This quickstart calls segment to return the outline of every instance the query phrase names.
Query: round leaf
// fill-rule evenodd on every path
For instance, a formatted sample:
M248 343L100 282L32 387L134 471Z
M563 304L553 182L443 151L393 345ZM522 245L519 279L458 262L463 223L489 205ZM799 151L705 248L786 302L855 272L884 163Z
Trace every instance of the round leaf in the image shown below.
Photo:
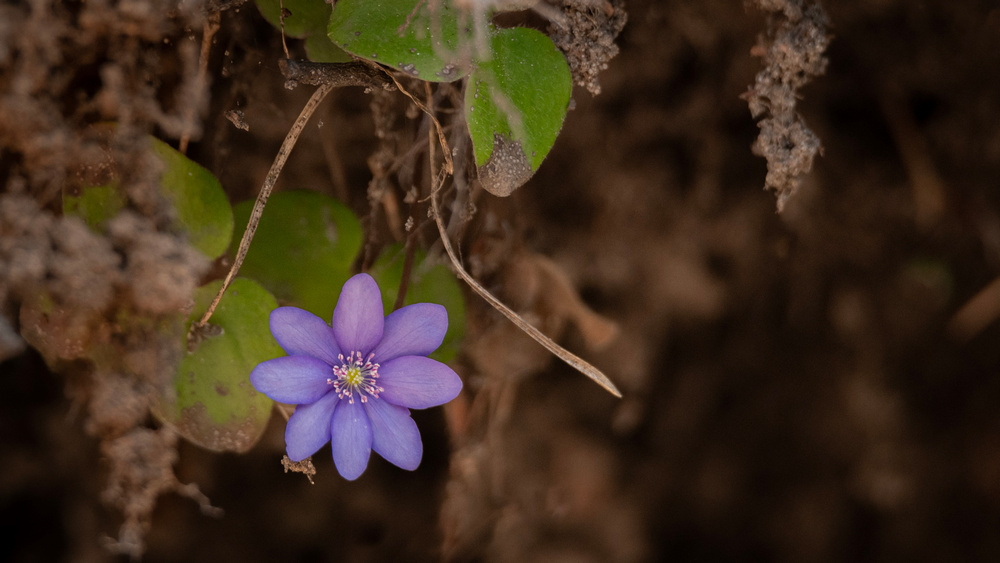
M507 196L531 177L552 147L564 121L570 99L572 80L569 67L563 55L549 38L536 30L525 28L499 29L492 39L493 59L483 63L472 73L465 95L465 114L473 144L476 161L484 188L498 196Z
M443 362L449 361L457 355L465 329L465 301L460 285L451 271L444 264L433 264L426 259L426 253L417 249L403 305L417 303L436 303L444 306L448 313L448 328L442 344L430 357ZM397 298L405 260L405 251L402 245L397 244L386 248L372 266L369 273L377 282L382 292L383 304L386 313L391 312Z
M80 190L78 194L64 194L63 201L63 212L67 215L75 215L83 219L92 230L101 231L107 221L116 215L126 205L126 200L117 181L106 185L90 187Z
M233 228L232 209L218 179L209 171L186 157L162 141L149 137L150 149L164 164L160 181L162 193L174 206L176 215L174 228L187 234L189 243L200 252L213 259L223 253L229 245ZM93 229L98 230L127 204L127 200L119 185L116 165L113 161L108 164L110 180L104 185L68 189L64 194L63 203L64 213L80 216Z
M326 33L332 10L330 3L323 0L266 0L257 0L256 3L263 17L276 28L283 29L286 36L305 39L306 50L309 60L323 63L346 62L351 60L347 53L332 43ZM283 22L280 16L282 7L286 10Z
M175 396L166 398L159 409L160 416L175 427L182 436L200 446L217 451L246 452L257 442L264 430L271 412L272 400L254 389L248 378L249 372L261 362L284 354L269 332L268 319L271 310L277 307L276 299L257 283L247 279L238 278L233 281L210 320L207 331L188 344L188 351L180 362L174 382ZM221 282L214 282L196 290L196 305L188 320L187 328L201 317L221 286Z
M308 35L305 39L305 45L308 59L315 62L328 63L334 63L349 62L353 59L344 51L331 42L325 32Z
M165 164L161 179L163 192L175 208L178 225L187 234L191 245L211 259L223 254L229 245L233 229L233 216L232 209L218 179L209 171L186 157L165 143L154 138L150 138L152 150Z
M342 286L351 275L351 266L361 247L362 239L360 222L348 208L326 195L307 191L283 191L272 195L268 202L241 270L242 274L257 280L283 302L303 308L325 319L330 319ZM250 215L254 201L247 201L236 205L234 211L239 231L229 254L234 256Z
M310 35L319 34L324 34L332 11L331 5L323 0L256 0L259 11L270 24L279 29L283 29L286 36L296 38L304 38ZM281 13L282 7L286 10L284 19L282 23Z
M426 81L449 82L462 78L468 72L473 29L471 16L455 8L450 0L339 0L336 5L327 31L332 42L355 56L389 66ZM481 20L480 27L485 31L489 25Z

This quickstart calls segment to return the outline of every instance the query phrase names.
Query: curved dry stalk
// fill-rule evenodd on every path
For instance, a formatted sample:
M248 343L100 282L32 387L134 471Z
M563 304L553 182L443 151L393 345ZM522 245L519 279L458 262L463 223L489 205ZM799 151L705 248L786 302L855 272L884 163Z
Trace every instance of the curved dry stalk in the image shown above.
M616 397L621 398L622 394L606 375L597 368L558 344L538 329L527 322L493 295L468 274L459 261L452 247L441 217L436 191L432 191L430 198L436 224L444 247L457 273L472 289L492 306L533 339L567 364L592 380Z
M310 98L286 136L265 179L260 192L257 197L235 259L219 291L209 307L199 322L192 325L191 332L203 329L214 312L226 290L238 272L247 253L263 212L264 207L290 153L294 147L305 126L318 106L335 85L331 83L324 83L319 86Z
M464 269L453 249L441 216L437 195L447 176L454 172L450 151L437 120L429 108L431 104L430 85L425 83L425 94L428 100L427 105L419 103L416 98L408 93L396 82L397 87L414 101L420 109L432 117L437 128L437 136L442 148L446 166L435 172L435 155L432 131L428 131L429 139L428 153L432 181L430 199L435 223L438 229L440 238L457 274L483 299L534 340L567 364L592 380L617 398L621 398L622 394L602 371L566 349L526 321L503 303L480 284Z

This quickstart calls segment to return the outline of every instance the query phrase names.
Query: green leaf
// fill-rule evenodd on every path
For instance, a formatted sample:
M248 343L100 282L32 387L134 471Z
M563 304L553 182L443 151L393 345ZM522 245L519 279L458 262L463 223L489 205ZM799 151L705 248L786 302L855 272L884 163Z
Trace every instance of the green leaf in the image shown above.
M303 308L325 319L330 319L342 286L351 275L351 266L361 247L362 239L360 223L351 210L330 197L315 192L303 191L282 191L274 194L269 200L241 270L242 274L257 280L283 302ZM240 229L229 255L234 256L254 203L248 201L235 205L234 212Z
M322 0L255 0L260 12L268 22L276 28L281 30L283 22L285 36L295 38L304 38L315 33L324 33L332 11L331 5ZM286 9L286 17L281 21L281 7Z
M349 56L330 41L326 32L332 11L331 5L323 0L273 0L257 0L256 3L260 12L268 22L278 29L283 28L280 16L282 7L286 8L286 16L283 23L285 35L293 38L304 39L308 58L315 62L347 62L351 60Z
M305 40L305 47L309 60L322 63L332 63L349 62L353 59L344 51L331 42L325 32L308 35Z
M401 70L423 80L435 82L451 82L463 77L468 73L473 30L472 17L454 7L451 0L338 0L328 30L331 41L355 56ZM482 20L479 24L484 31L489 26Z
M113 182L105 185L91 187L80 190L78 195L65 194L63 198L63 212L67 215L75 215L81 217L93 231L101 231L108 220L115 216L126 205L126 200L117 182Z
M164 164L160 181L161 192L175 208L176 220L173 227L187 235L189 244L213 260L223 253L229 245L233 229L232 209L218 179L209 171L186 157L165 143L152 137L148 137L152 153ZM105 223L127 205L127 198L120 188L116 163L108 162L106 172L112 178L106 184L81 188L75 193L68 190L63 199L64 213L80 216L95 230L102 230Z
M551 149L562 126L569 103L572 85L570 70L563 55L549 38L536 30L525 28L499 29L492 39L493 59L483 63L472 73L465 95L465 114L473 144L476 161L484 188L498 196L507 196L531 177Z
M259 363L284 354L269 332L268 317L277 304L276 299L256 282L238 277L231 284L209 322L208 331L191 346L179 364L173 386L174 396L166 397L158 409L160 416L175 427L183 437L198 445L214 451L246 452L257 442L266 427L273 403L269 398L255 390L249 380L249 373ZM196 305L188 319L187 328L201 317L221 286L221 282L214 282L198 289L195 294Z
M443 362L449 361L457 355L465 330L465 301L460 285L451 271L444 264L434 264L426 259L426 253L417 249L403 305L426 302L443 305L448 311L449 324L443 343L430 357ZM372 266L369 272L378 283L382 293L384 311L391 312L397 298L405 260L405 251L403 245L397 244L386 248Z
M190 244L210 258L218 257L228 248L233 232L233 212L221 184L213 174L163 142L150 137L152 151L163 161L165 166L161 178L161 187L175 208L179 228L188 234Z

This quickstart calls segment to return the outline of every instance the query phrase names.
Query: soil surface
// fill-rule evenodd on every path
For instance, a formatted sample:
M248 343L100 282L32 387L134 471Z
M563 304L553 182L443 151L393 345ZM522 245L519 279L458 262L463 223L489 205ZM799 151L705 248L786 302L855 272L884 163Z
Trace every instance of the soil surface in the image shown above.
M127 136L151 133L174 145L189 137L188 155L217 174L233 203L253 197L312 87L284 88L282 39L249 2L47 2L0 5L0 390L0 561L117 561L142 551L144 561L775 561L1000 561L1000 72L1000 8L988 1L841 0L834 2L686 0L565 1L586 39L563 38L579 82L563 131L536 176L507 199L490 196L473 179L460 126L448 129L458 172L443 195L455 211L449 227L471 274L528 320L604 370L625 395L617 400L534 344L469 290L466 343L454 365L466 384L462 397L444 408L414 413L426 447L420 469L407 473L375 457L357 482L340 479L326 447L315 456L315 483L282 469L284 419L276 415L262 441L246 455L212 453L177 439L148 417L149 394L177 352L140 334L108 336L123 350L122 377L89 368L73 351L94 338L94 319L124 307L155 317L182 304L196 284L225 270L200 262L166 231L170 210L149 194L158 174L128 142L111 148L117 157L134 156L124 173L132 213L101 237L61 217L61 192L102 177L104 154L86 133L95 124L115 120ZM355 208L367 228L363 269L411 215L418 219L418 244L443 256L424 201L409 208L408 190L427 192L427 120L401 93L345 88L330 95L290 158L277 189L308 188L333 195ZM69 314L40 323L30 305L34 287L46 287ZM453 123L460 87L440 85L436 96L447 126ZM202 37L213 13L219 16L204 78L199 77ZM131 290L140 283L164 288L153 302L140 301ZM546 17L534 13L510 18L546 30ZM606 39L625 12L628 22L613 45ZM288 40L293 57L303 57L302 41Z

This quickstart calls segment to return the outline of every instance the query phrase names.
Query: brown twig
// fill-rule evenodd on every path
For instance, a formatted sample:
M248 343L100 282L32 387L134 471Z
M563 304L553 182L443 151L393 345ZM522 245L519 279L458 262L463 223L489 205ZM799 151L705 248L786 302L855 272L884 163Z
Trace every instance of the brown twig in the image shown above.
M247 253L251 242L259 223L265 205L289 155L314 111L330 91L335 87L331 84L323 84L316 89L291 128L285 138L266 177L253 207L247 227L244 233L235 259L218 293L199 322L192 325L189 337L197 330L202 330L214 312L224 293L238 272Z
M290 58L289 50L287 46L284 21L286 10L283 5L283 0L279 0L279 18L281 39L282 43L283 51L287 60Z
M452 158L449 150L447 149L448 145L441 125L439 121L430 109L416 97L405 89L392 74L389 74L397 89L404 94L422 111L429 116L432 121L436 131L438 140L443 149L443 155L445 162L445 166L444 170L446 174L451 174L454 170ZM429 83L425 83L425 89L429 89ZM431 153L433 156L433 149Z
M285 138L266 177L251 212L247 228L243 235L236 257L218 293L199 322L192 324L188 337L190 341L196 332L202 331L214 312L226 290L238 272L247 253L263 212L264 207L287 159L305 126L320 103L333 88L347 86L381 87L389 90L393 87L385 77L385 73L364 63L320 64L287 59L278 62L286 80L286 85L301 83L319 85L308 101Z
M621 398L622 394L606 375L597 368L558 344L500 301L473 278L464 268L459 261L452 246L445 227L438 202L437 195L450 171L443 169L435 173L435 156L434 143L429 144L429 157L430 169L433 182L429 198L432 205L432 211L442 244L457 274L483 299L529 336L567 364L592 380L617 398ZM448 147L439 131L443 152L450 157ZM422 110L429 112L426 106L420 105Z
M319 63L308 61L299 61L291 59L279 60L279 67L286 80L286 87L291 89L300 83L308 85L322 85L327 84L335 87L354 86L360 86L393 90L393 82L387 73L379 67L359 61L347 63Z
M204 90L207 82L207 72L212 41L220 26L221 17L219 12L214 12L209 14L203 28L203 32L198 73L196 79L196 89L199 93ZM190 103L185 112L184 131L179 141L178 151L182 154L186 154L191 135L190 129L200 104Z
M961 341L967 341L971 339L1000 317L1000 277L996 279L982 289L957 311L949 322L947 327L950 334L954 339Z
M477 282L459 263L446 232L440 213L436 190L432 190L430 197L435 220L444 247L456 272L472 289L492 306L533 339L567 364L589 378L616 397L621 398L622 394L606 375L597 368L564 348L539 330L522 319L517 313L510 309Z
M898 87L886 87L880 96L880 103L912 187L915 218L918 227L925 230L933 227L940 219L946 210L947 200L947 185L935 166L925 135L919 129L910 115L901 109L903 96L898 91Z
M409 283L415 258L416 244L416 234L419 229L413 228L408 235L405 246L405 255L402 274L399 288L393 310L401 308L405 302L405 298Z

